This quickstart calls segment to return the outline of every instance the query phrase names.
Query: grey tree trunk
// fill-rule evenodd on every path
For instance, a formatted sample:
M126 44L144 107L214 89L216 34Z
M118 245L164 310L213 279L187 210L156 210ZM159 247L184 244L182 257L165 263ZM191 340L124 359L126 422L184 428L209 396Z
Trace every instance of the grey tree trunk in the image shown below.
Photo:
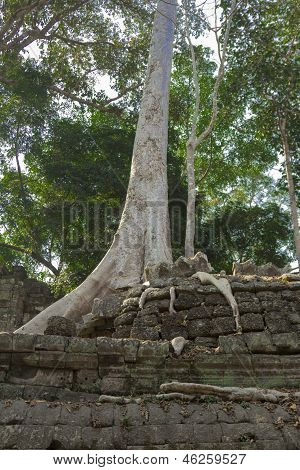
M168 208L167 160L169 94L177 0L159 0L154 21L147 73L133 152L130 178L125 206L117 233L111 247L101 262L79 287L46 309L17 331L19 333L43 333L51 316L64 316L77 320L90 311L94 297L102 297L119 287L123 287L141 282L145 266L162 261L170 263L172 260Z
M196 209L195 205L196 199L196 193L195 170L194 166L195 162L195 154L201 143L211 135L216 123L218 115L218 98L220 85L224 77L224 73L226 54L230 31L232 22L232 18L236 9L237 0L231 0L230 13L226 22L223 46L223 51L221 52L217 24L214 30L220 58L220 64L214 87L212 98L212 107L211 118L209 124L203 132L199 136L197 133L197 125L200 112L200 93L196 59L194 47L192 43L190 32L190 21L189 17L190 11L188 0L184 0L183 3L185 9L186 31L186 36L188 41L191 54L193 75L193 81L195 96L195 105L192 120L191 132L186 145L187 174L188 188L187 214L185 240L185 257L193 257L195 253L195 221Z
M296 251L296 255L298 263L299 270L300 272L300 234L299 221L298 214L297 201L295 190L294 181L292 173L292 166L291 159L290 150L287 133L286 124L286 117L279 117L279 124L284 154L288 188L289 193L290 207L291 219L293 228L294 236Z

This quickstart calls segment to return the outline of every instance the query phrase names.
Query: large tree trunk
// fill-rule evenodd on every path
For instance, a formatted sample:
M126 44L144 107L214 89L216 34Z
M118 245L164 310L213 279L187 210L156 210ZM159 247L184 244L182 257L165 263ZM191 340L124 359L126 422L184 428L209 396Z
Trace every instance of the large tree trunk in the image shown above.
M295 190L294 182L292 172L292 166L289 146L286 127L286 117L279 117L279 124L284 154L288 188L289 193L290 205L291 219L293 228L296 250L296 255L298 263L299 270L300 272L300 232L298 215L297 200Z
M78 320L83 315L89 312L94 298L104 296L116 288L127 286L141 282L145 265L153 264L161 261L172 262L168 208L167 162L169 89L172 61L172 57L177 0L159 0L155 16L146 79L134 146L130 178L126 201L119 227L111 247L104 258L96 268L79 287L46 309L17 331L19 333L43 333L51 316L63 316Z

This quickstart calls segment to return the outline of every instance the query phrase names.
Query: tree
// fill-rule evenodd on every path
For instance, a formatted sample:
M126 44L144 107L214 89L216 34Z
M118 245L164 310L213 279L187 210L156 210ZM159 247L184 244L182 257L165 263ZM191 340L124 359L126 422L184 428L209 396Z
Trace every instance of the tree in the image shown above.
M200 92L196 58L195 54L195 50L191 39L189 21L190 9L188 0L184 2L186 17L186 36L188 41L191 54L193 74L193 83L195 94L195 105L192 118L191 131L186 146L187 177L188 181L188 191L187 214L186 225L185 248L185 256L189 257L194 256L195 252L194 244L195 240L196 196L195 171L195 154L202 142L210 136L216 123L218 115L218 98L220 85L223 79L227 46L231 26L232 18L235 12L236 6L236 0L232 0L224 34L224 40L222 54L218 35L217 18L217 7L215 2L215 26L214 30L219 52L220 64L217 75L212 95L212 105L211 118L208 126L199 135L197 131L200 107Z
M93 300L97 296L106 294L116 288L140 282L145 266L159 261L172 262L170 239L168 207L167 174L166 166L168 131L168 105L173 43L177 3L176 0L165 1L161 0L158 4L154 22L147 74L134 146L130 178L125 206L118 230L111 247L101 262L82 284L69 294L46 309L17 331L24 333L42 333L46 327L48 318L54 315L70 317L76 320L89 311Z
M296 60L299 7L298 2L294 0L270 0L266 2L259 0L243 2L239 11L233 20L232 34L229 46L229 61L236 77L234 87L239 89L239 97L244 100L248 108L248 112L260 116L261 126L261 131L267 135L274 146L284 157L290 209L296 252L296 256L300 267L300 234L298 212L299 202L296 195L293 171L293 160L300 142L295 131L299 122L297 115L297 87L298 71ZM229 1L223 1L225 12L229 7Z

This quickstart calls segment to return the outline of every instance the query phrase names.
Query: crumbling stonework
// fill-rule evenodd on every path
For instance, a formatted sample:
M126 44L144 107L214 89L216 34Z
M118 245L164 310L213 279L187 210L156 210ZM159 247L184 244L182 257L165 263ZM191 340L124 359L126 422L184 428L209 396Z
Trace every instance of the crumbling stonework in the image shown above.
M166 402L157 398L145 397L140 404L131 403L126 405L99 403L96 397L85 397L84 401L54 401L50 402L39 400L26 401L22 399L0 401L0 449L122 449L132 450L141 449L274 449L300 449L299 412L293 403L277 405L250 403L229 403L216 400L197 400L193 403L175 402Z
M13 331L20 327L31 319L46 307L53 302L53 297L50 292L49 288L46 284L33 279L28 279L25 270L20 266L16 266L12 272L8 272L5 268L0 269L0 331Z
M139 300L141 293L140 287L133 288L128 293L123 303L119 314L114 321L115 330L111 336L118 338L132 337L137 339L162 340L171 340L179 335L204 346L216 346L218 337L236 333L236 327L231 308L224 297L212 286L202 285L196 280L189 279L177 281L176 290L177 297L174 304L176 311L173 315L169 313L170 291L169 287L163 286L155 289L147 295L146 302L143 308L139 309ZM261 333L254 336L265 342L274 335L274 339L278 347L282 337L278 336L284 334L287 341L285 348L291 352L299 352L300 338L300 282L268 281L258 278L241 278L230 276L231 287L240 312L243 333ZM249 339L249 349L253 350Z

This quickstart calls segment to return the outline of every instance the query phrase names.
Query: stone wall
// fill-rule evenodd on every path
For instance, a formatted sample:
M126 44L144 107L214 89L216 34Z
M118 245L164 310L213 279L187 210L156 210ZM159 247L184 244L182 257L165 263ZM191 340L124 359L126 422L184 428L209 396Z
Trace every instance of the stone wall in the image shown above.
M47 285L34 279L28 279L24 268L17 265L12 273L4 269L0 269L0 331L13 331L27 322L53 302L53 298Z
M298 412L293 403L287 403L283 406L267 404L214 402L208 400L198 400L192 403L162 401L157 399L145 398L138 404L131 403L126 405L111 404L94 401L72 402L48 402L40 400L25 401L21 399L0 401L0 449L121 449L254 449L300 449L300 436Z
M231 308L224 297L212 286L201 285L198 281L189 279L178 282L176 286L175 314L169 314L170 286L160 287L149 293L143 309L139 309L139 299L144 287L140 286L130 290L121 307L121 311L114 320L115 331L113 337L121 338L130 337L139 339L160 340L171 340L175 337L180 336L194 341L198 344L209 347L216 347L218 343L218 336L232 334L236 331L236 327ZM241 317L242 328L244 333L262 332L254 338L265 338L269 345L269 350L264 352L276 352L276 347L284 346L286 338L286 350L299 353L300 337L300 282L286 282L279 280L271 282L261 279L243 279L232 276L228 276L234 296L238 304ZM245 340L250 351L255 347L252 342L252 336L245 335ZM273 334L273 345L271 346Z
M241 345L243 338L238 336L220 337L221 348L216 350L208 350L193 343L187 344L181 356L175 356L170 341L143 341L132 339L97 338L93 339L52 336L42 336L2 333L0 337L0 398L9 398L17 392L19 397L27 397L35 393L41 387L45 397L60 397L61 389L67 389L73 392L82 392L123 396L158 393L160 385L165 382L174 381L206 383L225 386L292 387L299 387L300 379L300 354L281 353L281 346L277 350L277 355L264 350L264 344L257 341L257 333L248 334L248 344L255 345L260 344L260 347L254 346L251 355L245 347L244 352L236 352ZM252 334L253 340L249 343Z

